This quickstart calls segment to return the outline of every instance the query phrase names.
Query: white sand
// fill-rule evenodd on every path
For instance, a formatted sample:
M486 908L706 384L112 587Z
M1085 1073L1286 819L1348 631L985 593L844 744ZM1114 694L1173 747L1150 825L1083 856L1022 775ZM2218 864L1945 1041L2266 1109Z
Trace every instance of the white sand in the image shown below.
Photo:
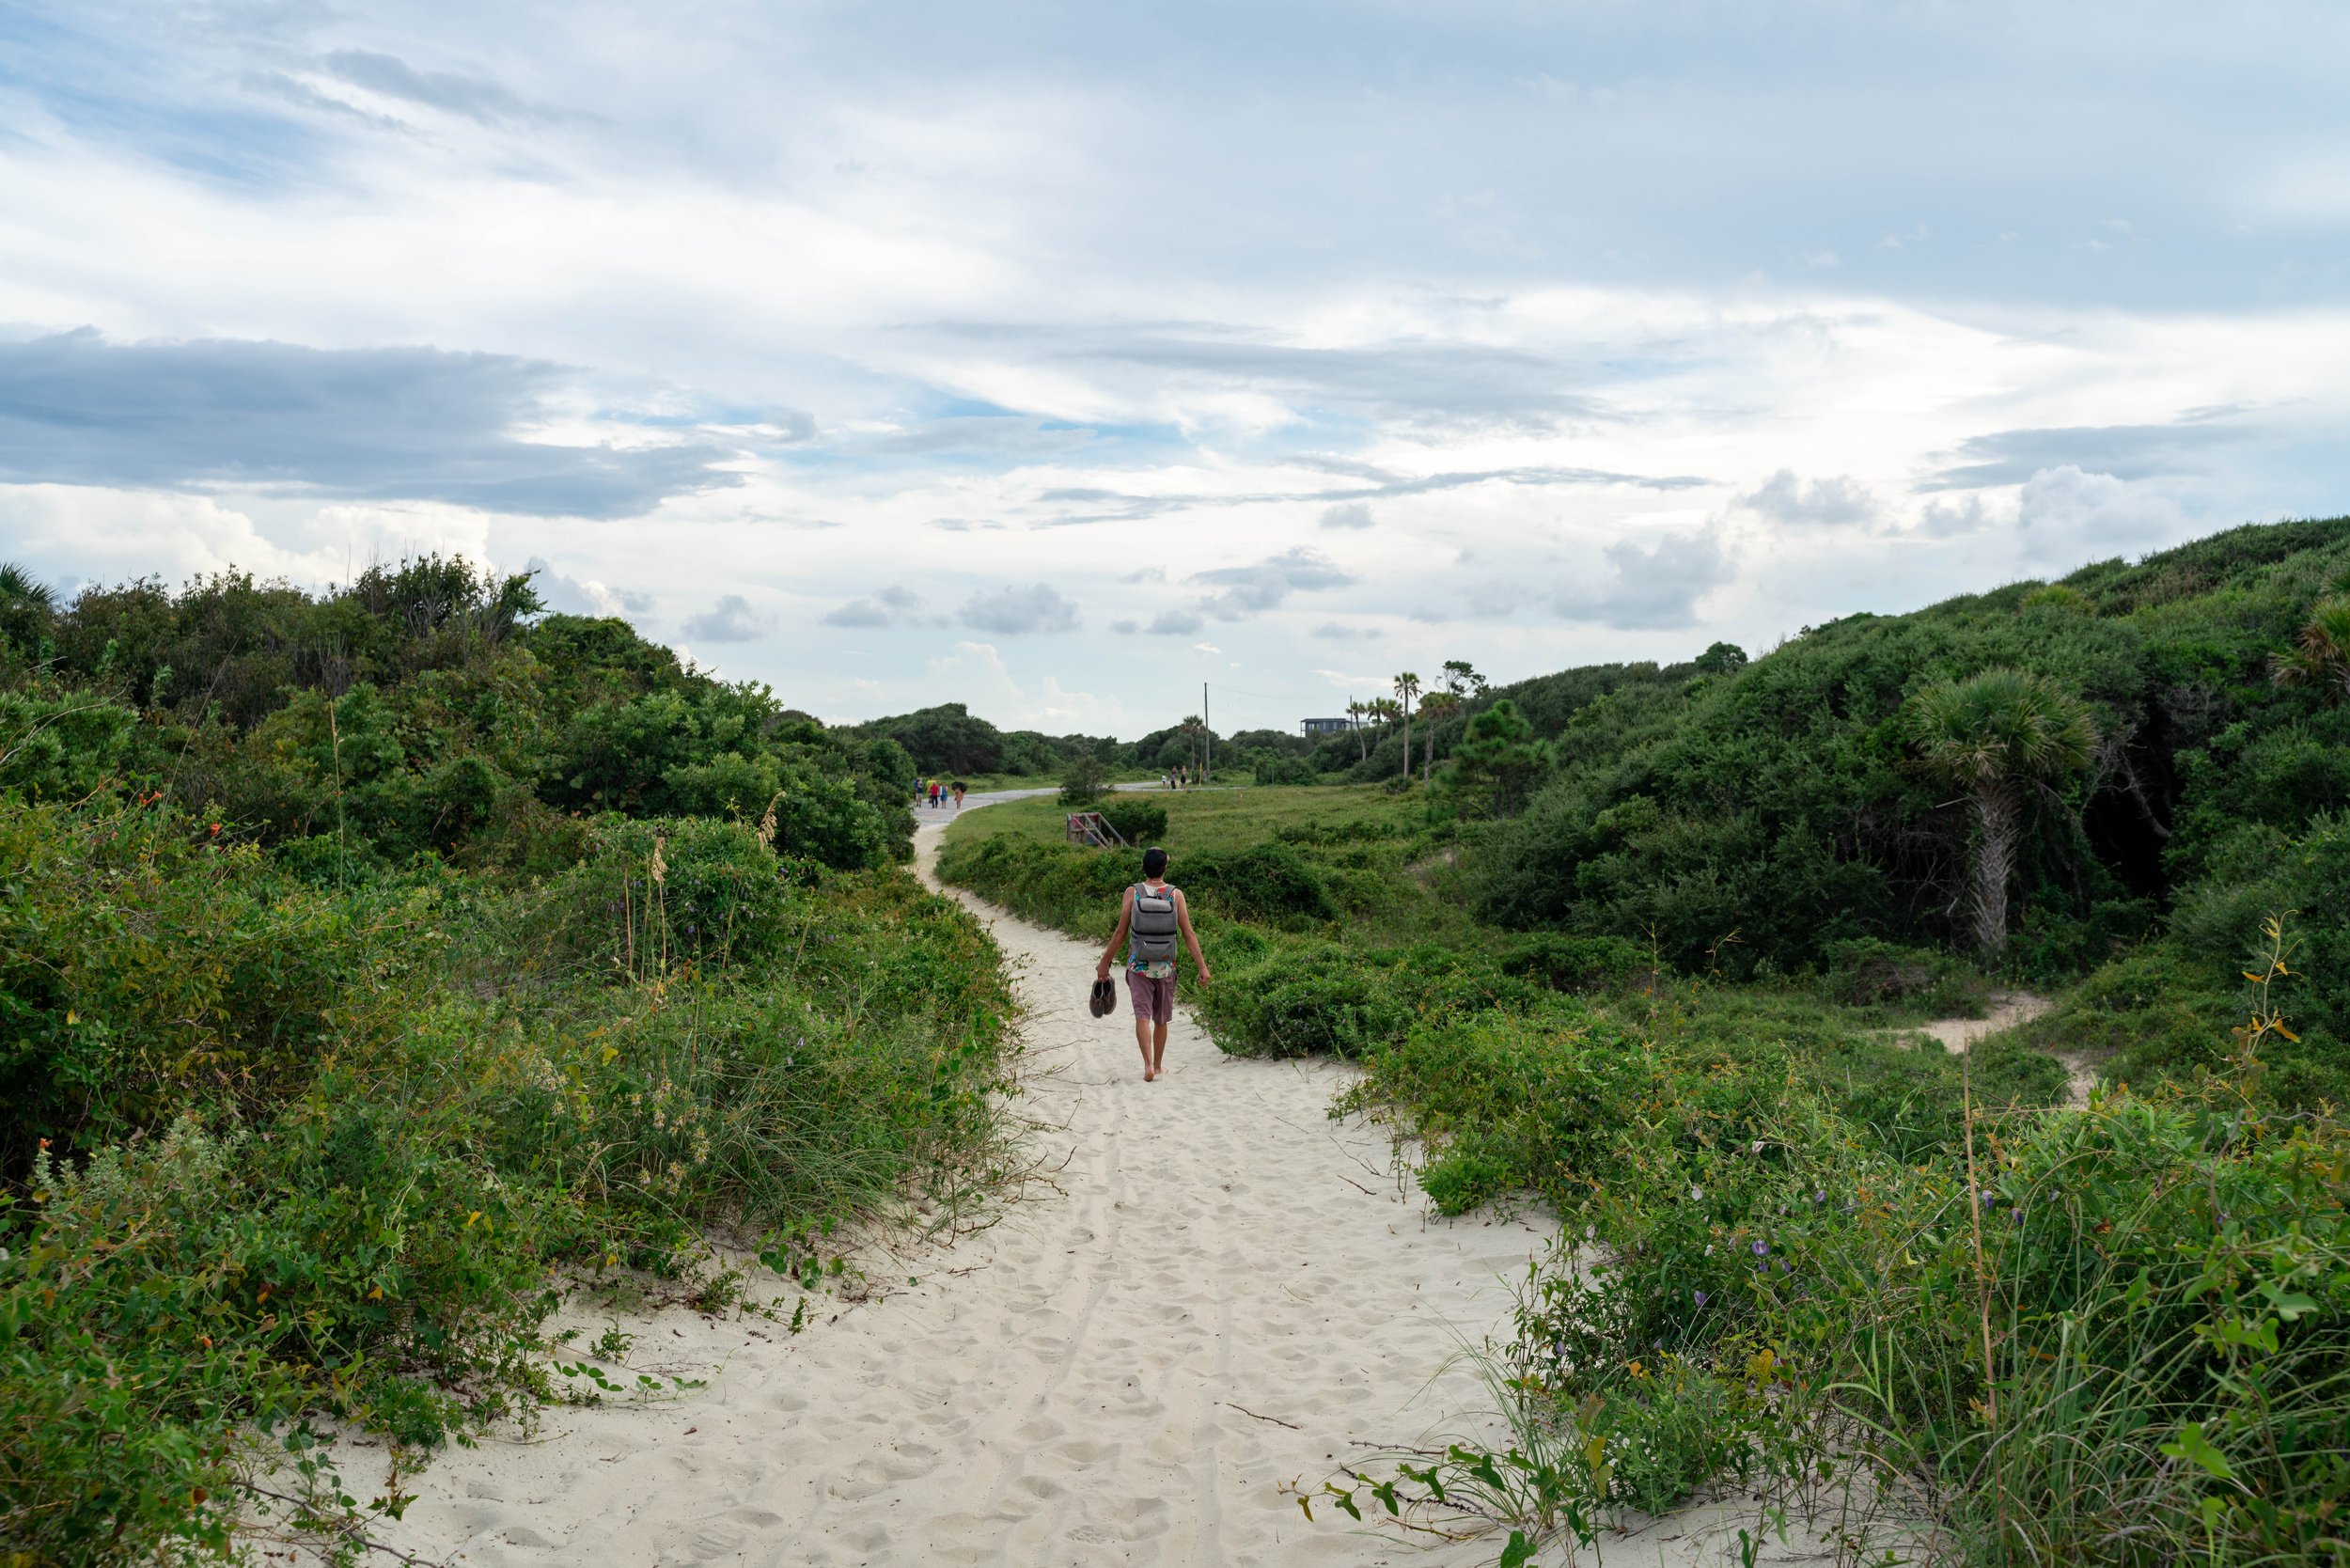
M2032 1020L2046 1012L2052 1004L2047 998L2027 993L1993 993L1984 1017L1975 1019L1952 1018L1933 1021L1904 1032L1919 1032L1932 1037L1952 1055L1964 1054L1973 1043Z
M1278 1483L1319 1480L1364 1450L1461 1429L1460 1415L1485 1403L1469 1372L1443 1370L1460 1337L1481 1338L1508 1313L1507 1281L1550 1240L1532 1220L1434 1220L1390 1178L1385 1137L1324 1116L1344 1067L1227 1059L1179 1013L1161 1081L1144 1084L1127 1015L1093 1020L1084 1007L1096 950L976 904L1020 971L1035 1090L1018 1105L1064 1131L1041 1133L1062 1195L1030 1193L992 1230L916 1257L868 1262L902 1288L793 1337L755 1318L713 1323L680 1309L625 1325L640 1336L633 1366L709 1378L709 1388L651 1407L556 1408L532 1441L495 1436L439 1458L414 1482L419 1499L381 1537L412 1553L476 1564L1343 1564L1491 1562L1496 1543L1422 1550L1322 1517L1309 1525ZM1609 1549L1606 1561L1656 1561L1653 1542ZM927 810L919 839L926 870L943 823Z

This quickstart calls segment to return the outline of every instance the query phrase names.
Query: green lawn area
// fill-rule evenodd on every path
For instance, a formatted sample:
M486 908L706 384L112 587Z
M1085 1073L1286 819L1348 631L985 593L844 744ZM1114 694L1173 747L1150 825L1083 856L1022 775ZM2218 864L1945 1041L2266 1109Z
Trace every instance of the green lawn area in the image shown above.
M1138 796L1167 809L1169 823L1163 842L1176 860L1186 851L1239 849L1273 839L1284 828L1312 824L1338 829L1373 822L1409 832L1422 821L1424 810L1419 797L1389 794L1381 785L1212 788L1176 792L1150 791ZM1045 843L1062 843L1067 808L1049 796L1007 802L964 814L947 832L949 845L1006 836ZM1123 792L1110 800L1129 798Z

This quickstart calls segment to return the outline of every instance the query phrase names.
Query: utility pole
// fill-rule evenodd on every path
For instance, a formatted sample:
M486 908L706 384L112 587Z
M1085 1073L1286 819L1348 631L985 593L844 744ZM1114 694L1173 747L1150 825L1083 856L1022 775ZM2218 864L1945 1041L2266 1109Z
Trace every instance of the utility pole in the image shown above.
M1209 685L1203 682L1202 696L1202 743L1203 752L1202 783L1208 782L1212 777L1212 757L1213 734L1209 713Z

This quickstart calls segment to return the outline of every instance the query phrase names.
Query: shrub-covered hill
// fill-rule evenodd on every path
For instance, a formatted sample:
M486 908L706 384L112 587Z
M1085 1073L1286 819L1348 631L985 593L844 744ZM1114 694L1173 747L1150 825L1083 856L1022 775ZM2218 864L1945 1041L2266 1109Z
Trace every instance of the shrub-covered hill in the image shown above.
M616 621L538 616L526 582L431 559L375 572L323 597L238 576L89 590L65 606L0 567L0 1561L39 1566L227 1558L256 1510L311 1528L346 1558L371 1508L314 1466L321 1416L380 1434L411 1464L442 1440L556 1397L640 1391L635 1375L553 1342L541 1328L563 1291L652 1274L714 1309L758 1284L718 1263L706 1241L714 1227L811 1287L842 1263L826 1239L841 1217L925 1194L950 1214L1002 1164L997 1111L1011 1004L997 953L977 922L903 871L913 768L895 743L829 730L752 688L701 676Z
M2278 686L2271 669L2321 600L2350 586L2350 520L2246 527L2145 559L2091 566L2054 585L2023 583L1902 616L1856 615L1811 631L1731 674L1624 687L1577 712L1559 738L1556 773L1521 819L1480 835L1473 855L1480 911L1496 921L1617 932L1655 929L1676 956L1688 959L1735 929L1746 963L1802 964L1840 938L1954 939L1970 826L1950 788L1917 768L1903 721L1904 700L1935 679L2006 666L2043 673L2087 703L2098 735L2092 761L2032 810L2015 902L2022 964L2054 971L2106 956L2114 941L2140 935L2253 826L2297 833L2318 813L2350 804L2350 712L2323 686Z
M925 776L991 776L1030 777L1055 776L1078 760L1092 757L1111 765L1123 761L1126 752L1114 738L1073 734L1054 737L1031 730L1006 731L969 712L964 703L946 703L904 714L883 717L858 726L857 734L896 743L910 756L913 767Z
M67 605L26 604L0 653L0 734L10 735L0 785L31 799L78 799L103 776L147 787L268 846L336 837L347 870L355 837L369 864L427 852L462 863L549 868L574 859L573 813L760 815L776 802L778 850L847 870L904 858L910 841L913 763L893 742L826 729L756 685L726 683L691 669L619 620L543 615L525 575L495 579L465 561L433 557L371 569L347 588L321 594L226 572L171 590L152 579L86 589Z
M2038 673L2085 704L2095 736L2086 766L2026 791L2005 966L2050 981L2119 961L2094 1009L2122 1018L2052 1020L2044 1036L2124 1049L2126 1067L2177 1066L2207 1058L2216 1026L2235 1009L2262 916L2282 914L2309 980L2280 988L2305 1041L2280 1046L2288 1099L2350 1091L2350 946L2343 892L2350 880L2340 814L2350 808L2350 713L2340 681L2275 679L2322 609L2350 591L2350 519L2244 527L2131 563L2106 561L2052 584L2022 583L1901 616L1857 615L1813 630L1733 672L1624 686L1577 711L1556 743L1554 774L1522 816L1469 832L1463 863L1477 912L1495 923L1599 934L1653 934L1675 962L1742 972L1803 969L1853 938L1964 947L1977 825L1966 791L1919 766L1909 700L1934 682L2004 666Z

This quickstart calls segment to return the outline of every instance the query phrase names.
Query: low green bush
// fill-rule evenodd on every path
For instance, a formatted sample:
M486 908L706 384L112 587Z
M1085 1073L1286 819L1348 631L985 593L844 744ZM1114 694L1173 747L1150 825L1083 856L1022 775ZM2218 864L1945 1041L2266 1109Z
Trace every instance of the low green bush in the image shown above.
M1957 1137L1924 1158L1894 1155L1802 1074L1715 1071L1668 1042L1626 1040L1597 1017L1529 1038L1526 1021L1492 1015L1414 1036L1371 1064L1410 1074L1418 1125L1438 1139L1423 1183L1454 1212L1532 1180L1569 1217L1572 1238L1529 1291L1492 1375L1516 1438L1508 1454L1466 1447L1383 1482L1402 1503L1431 1500L1430 1483L1542 1545L1562 1536L1591 1542L1611 1513L1664 1511L1709 1482L1732 1481L1774 1508L1834 1514L1846 1542L1868 1556L1937 1532L1951 1561L2305 1561L2327 1556L2350 1488L2350 1136L2333 1120L2274 1119L2224 1080L2073 1109L1992 1115Z
M779 859L759 828L743 823L698 818L633 820L607 816L593 824L582 863L552 885L549 906L561 944L577 961L634 978L661 972L669 962L755 962L771 954L790 937L788 916L795 888L822 873L803 861L791 867Z
M1321 776L1308 757L1289 756L1268 750L1257 753L1252 769L1253 782L1261 786L1308 786L1321 782Z
M2272 1003L2285 1017L2291 1036L2267 1039L2258 1093L2281 1108L2306 1110L2350 1103L2350 816L2321 811L2297 834L2248 823L2212 852L2216 871L2181 900L2168 933L2102 964L2023 1034L2032 1044L2093 1059L2103 1075L2144 1084L2217 1071L2232 1054L2230 1028L2245 1021L2243 992L2246 976L2265 969L2273 944L2287 971L2274 982ZM2271 918L2280 923L2273 939L2264 930Z
M1518 942L1503 950L1498 964L1502 974L1530 980L1555 990L1576 991L1653 987L1659 980L1653 956L1634 943L1619 937L1579 937L1546 933Z
M1165 807L1145 799L1119 798L1101 808L1103 817L1130 845L1140 848L1161 842L1166 837L1168 820Z
M301 840L298 873L162 806L76 810L0 799L0 839L12 869L0 914L0 1030L9 1090L0 1106L18 1177L0 1192L0 1542L44 1565L216 1556L256 1484L310 1498L309 1517L334 1534L353 1519L306 1423L332 1416L415 1453L547 1398L542 1325L559 1292L620 1264L680 1277L707 1267L709 1228L730 1230L787 1271L808 1264L810 1240L838 1219L920 1190L950 1205L1002 1165L996 1114L1011 1002L995 949L973 917L895 871L781 868L756 828L709 820L595 823L588 866L542 887L418 869L321 886L321 844ZM634 933L635 967L578 960L622 951Z
M1188 857L1180 870L1184 886L1204 905L1229 917L1289 923L1329 921L1340 913L1321 875L1291 846L1274 839L1234 850L1207 852Z

